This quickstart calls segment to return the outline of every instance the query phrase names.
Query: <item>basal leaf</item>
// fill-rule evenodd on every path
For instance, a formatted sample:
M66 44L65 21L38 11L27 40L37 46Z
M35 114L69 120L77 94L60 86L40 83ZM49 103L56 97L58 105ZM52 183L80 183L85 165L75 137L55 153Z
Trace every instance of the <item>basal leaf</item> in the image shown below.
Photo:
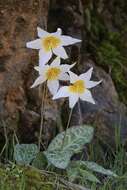
M81 177L79 174L79 168L69 167L67 169L67 174L70 182L71 180L71 182L76 181L74 180Z
M117 177L117 175L115 173L108 169L106 169L94 162L86 161L81 161L81 163L87 167L89 169L96 172L106 175L110 176Z
M72 155L68 152L59 151L56 151L52 152L44 152L44 154L45 154L47 158L49 163L53 164L54 166L58 168L65 169L68 165L70 161L70 159Z
M47 164L47 160L44 154L42 153L44 152L39 152L36 156L32 162L32 166L36 167L37 168L43 170L41 169L45 169L48 163Z
M117 177L117 175L115 173L108 169L103 168L103 167L98 164L94 162L86 161L72 161L71 166L76 167L82 168L86 168L95 172L96 172L106 175L110 176Z
M39 151L37 145L33 144L17 144L14 148L14 158L18 164L21 164L26 165L30 164L32 160L36 157L36 155Z
M78 165L78 161L72 161L68 168L67 169L67 173L70 181L72 181L72 182L77 179L83 181L81 182L85 182L87 180L93 182L100 183L99 179L97 179L97 178L94 174L89 171L88 171L84 168L81 167L81 165Z
M78 126L72 127L67 130L65 140L64 138L65 134L65 132L63 132L57 135L50 144L48 148L44 153L46 156L49 162L53 164L55 166L62 169L65 169L68 165L70 161L71 156L76 153L80 151L83 148L84 144L89 143L91 140L93 136L93 128L89 126L83 125L85 126ZM64 139L64 143L63 144L63 139Z
M100 183L100 180L93 174L89 171L81 169L80 170L80 175L85 179L91 181L91 182Z

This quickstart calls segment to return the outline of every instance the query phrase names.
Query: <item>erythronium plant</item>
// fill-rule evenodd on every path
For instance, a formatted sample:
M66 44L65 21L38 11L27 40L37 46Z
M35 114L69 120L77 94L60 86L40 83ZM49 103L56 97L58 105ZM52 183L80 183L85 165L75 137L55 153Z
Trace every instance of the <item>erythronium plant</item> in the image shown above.
M29 42L27 42L26 46L29 48L35 49L39 49L39 62L42 64L44 64L48 62L54 53L57 56L62 57L60 58L67 59L68 57L68 56L63 46L66 46L74 44L78 42L81 42L81 40L70 37L71 36L62 35L62 31L59 27L56 32L52 33L48 33L48 32L43 30L39 27L37 27L37 31L39 39L34 40Z
M60 58L58 57L50 64L52 65L42 65L35 67L35 71L36 69L39 73L39 76L35 81L33 85L30 87L32 88L37 86L41 84L46 81L47 81L47 84L48 88L52 95L56 94L59 88L59 80L63 80L66 81L70 80L70 78L68 74L66 73L69 72L71 68L75 65L75 63L71 65L65 64L60 64Z
M53 96L53 100L64 97L69 97L69 106L71 109L66 130L69 126L70 122L73 108L79 99L95 104L95 102L89 89L90 89L101 83L101 81L90 81L91 76L92 74L93 68L90 68L87 72L80 75L79 76L69 70L76 64L69 65L67 64L60 64L60 58L66 59L68 57L65 50L64 51L64 46L67 46L81 41L81 40L73 38L69 36L63 35L61 29L58 28L56 32L52 33L47 32L38 27L37 30L39 38L27 43L27 47L34 49L39 49L39 66L34 67L39 73L39 77L35 81L31 88L38 86L46 81L48 86L49 90ZM43 152L48 160L49 164L53 163L52 164L57 167L62 169L66 169L68 165L73 154L77 153L83 148L84 144L89 143L93 136L93 128L89 126L83 126L73 127L57 135L53 140L46 151ZM32 144L30 145L16 145L14 152L15 159L17 162L30 164L33 159L40 149L42 142L42 138L44 114L44 105L46 97L46 90L44 84L44 89L43 94L41 112L41 118L40 131L38 141L38 147ZM84 163L82 162L81 164L86 166L94 171L100 172L105 174L112 175L115 175L108 170L107 171L94 163L88 163L90 162ZM65 81L70 80L71 85L62 87L59 90L59 83L60 79ZM96 178L87 171L82 170L83 174L93 181L98 182ZM57 57L51 64L47 64L54 53ZM69 168L69 174L73 174L75 170L78 175L80 174L76 170L72 168ZM25 151L27 147L28 151ZM78 171L80 169L78 166Z
M68 124L67 122L66 132L68 128L70 124L73 108L78 101L80 99L84 101L86 101L95 104L95 102L89 89L94 87L101 83L101 81L96 82L94 81L90 81L91 76L92 74L93 68L90 68L87 72L80 75L79 76L74 73L70 71L69 70L70 80L71 85L69 86L65 86L60 88L56 94L55 94L53 98L54 100L57 99L64 97L69 97L69 106L71 109L69 116L68 122ZM65 136L64 136L62 148L64 147L65 137L66 137L66 133L65 131Z
M92 74L93 68L90 68L87 72L80 75L79 76L74 73L70 71L69 70L70 80L71 85L69 86L65 86L60 88L58 92L55 94L53 98L54 100L60 98L65 97L69 97L69 107L72 108L74 107L76 103L79 99L80 98L81 100L89 102L95 104L95 102L89 89L94 87L101 83L101 81L96 82L94 81L90 81L91 76Z
M66 73L75 65L60 65L60 58L66 59L69 57L68 56L64 48L64 46L66 46L71 45L76 43L81 42L81 40L70 37L71 36L62 35L62 31L59 27L56 32L52 33L47 33L49 32L45 31L39 27L37 27L38 39L29 42L28 41L26 45L28 48L37 49L39 50L39 67L35 67L35 69L39 72L39 76L31 87L31 88L35 87L40 84L46 81L49 89L52 95L53 94L54 95L57 91L59 87L59 80L69 80L69 75ZM38 147L40 148L42 132L43 121L44 103L45 98L44 96L42 99L41 115L41 119L40 130ZM57 58L49 65L47 64L54 53L58 58ZM45 85L44 84L44 89L43 93L45 97L46 95L46 92Z

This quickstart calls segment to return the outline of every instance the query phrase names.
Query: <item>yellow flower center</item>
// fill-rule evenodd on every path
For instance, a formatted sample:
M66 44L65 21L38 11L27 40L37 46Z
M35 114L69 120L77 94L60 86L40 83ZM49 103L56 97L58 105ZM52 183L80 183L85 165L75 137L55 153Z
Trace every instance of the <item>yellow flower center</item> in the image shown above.
M84 93L84 92L86 88L83 80L79 80L77 81L72 85L69 86L69 91L73 93L80 93L80 94Z
M52 49L56 48L60 45L61 41L58 37L52 36L48 36L43 39L42 40L42 44L46 52L47 50L47 52L50 51Z
M58 79L58 77L61 72L61 70L59 68L55 67L48 69L46 73L47 80L54 80Z

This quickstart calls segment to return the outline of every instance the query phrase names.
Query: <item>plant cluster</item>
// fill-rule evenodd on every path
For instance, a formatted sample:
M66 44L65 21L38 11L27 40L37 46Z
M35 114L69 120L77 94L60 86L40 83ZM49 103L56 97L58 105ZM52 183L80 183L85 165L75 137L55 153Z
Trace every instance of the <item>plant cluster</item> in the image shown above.
M67 126L65 131L59 134L54 138L45 151L40 152L42 143L43 123L43 112L41 116L40 134L38 141L38 147L34 144L16 144L14 151L14 157L17 163L27 165L31 164L36 167L39 166L39 169L43 169L44 165L40 162L47 162L46 164L49 168L54 166L59 169L63 169L67 172L68 176L71 181L83 179L97 183L100 183L100 180L92 172L97 172L106 175L116 177L117 175L111 171L104 168L93 162L89 161L71 161L72 156L77 153L78 153L83 149L84 145L88 143L92 140L94 131L93 127L86 125L69 127L72 113L74 107L79 100L89 102L95 105L95 102L90 91L90 89L96 86L102 82L100 81L90 81L92 74L93 68L91 68L85 73L78 75L69 70L74 67L76 63L72 64L61 64L61 58L67 60L68 56L64 48L66 46L81 42L81 40L70 37L62 34L62 31L59 27L56 32L52 33L47 32L38 27L37 30L39 38L33 41L27 42L26 47L39 50L39 65L35 67L35 69L39 75L31 87L31 88L36 87L44 83L44 89L48 87L49 90L53 97L51 98L54 100L67 97L69 98L69 106L71 110L70 113ZM68 86L61 86L60 80L71 82ZM54 54L57 57L52 61L51 59ZM42 100L45 101L45 98Z

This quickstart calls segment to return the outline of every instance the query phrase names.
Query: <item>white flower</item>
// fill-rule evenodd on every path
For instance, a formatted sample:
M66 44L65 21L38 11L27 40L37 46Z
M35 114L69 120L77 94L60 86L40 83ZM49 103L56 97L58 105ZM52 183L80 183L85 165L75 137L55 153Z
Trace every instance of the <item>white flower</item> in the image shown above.
M59 80L63 80L65 81L70 80L70 78L68 74L67 73L75 64L75 63L71 65L65 64L61 64L60 66L60 58L58 57L50 64L52 65L44 65L35 67L35 71L36 69L39 73L39 76L35 81L33 85L32 84L31 88L35 87L44 82L47 81L47 85L52 95L53 93L53 95L58 91L59 85Z
M37 30L39 39L34 40L29 42L27 42L26 46L29 48L35 49L39 49L39 60L41 64L44 64L48 62L52 56L53 52L56 56L58 56L64 59L67 59L68 57L64 48L62 47L65 46L66 46L77 43L77 42L81 42L81 40L70 37L71 36L62 35L62 32L60 28L58 28L56 32L52 33L49 33L43 30L39 27L37 27Z
M101 83L101 81L96 82L94 81L90 81L91 76L92 74L93 68L90 68L87 72L82 74L78 76L72 72L69 71L70 77L70 81L71 85L69 86L65 86L60 88L56 94L55 94L53 98L54 100L60 98L65 97L69 97L69 107L72 108L74 107L76 103L79 99L80 98L81 100L89 102L95 104L95 102L89 89L96 86L97 85Z

